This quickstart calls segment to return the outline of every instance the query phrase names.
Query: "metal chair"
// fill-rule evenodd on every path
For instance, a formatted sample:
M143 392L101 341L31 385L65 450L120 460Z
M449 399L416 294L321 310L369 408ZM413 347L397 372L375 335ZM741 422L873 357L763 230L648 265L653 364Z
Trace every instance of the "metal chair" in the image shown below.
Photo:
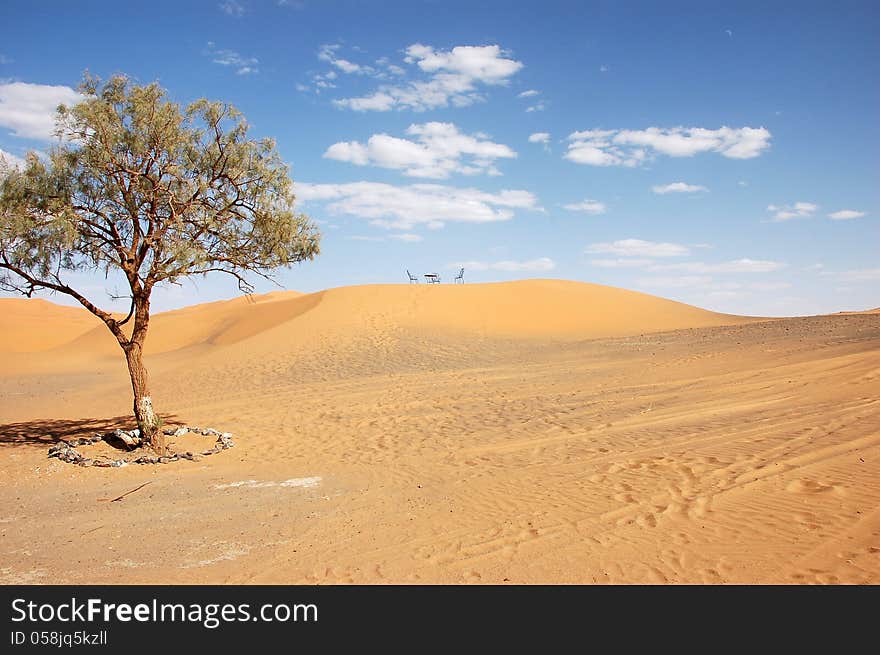
M464 273L464 268L461 268L459 273L454 279L454 283L464 283L463 277Z
M409 280L409 283L417 283L419 282L418 277L411 274L407 268L406 272L408 276Z

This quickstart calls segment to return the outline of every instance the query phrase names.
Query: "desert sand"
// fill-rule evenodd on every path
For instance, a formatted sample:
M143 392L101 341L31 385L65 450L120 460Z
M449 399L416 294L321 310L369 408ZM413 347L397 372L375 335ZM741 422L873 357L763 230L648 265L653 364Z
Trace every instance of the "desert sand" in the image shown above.
M771 320L724 315L621 289L565 281L533 280L499 284L347 286L312 294L285 292L202 305L154 316L147 345L154 404L168 423L216 427L234 433L237 447L199 461L112 469L81 468L46 457L55 440L133 425L125 361L109 332L85 311L38 300L0 299L0 583L880 583L880 316L875 312ZM109 500L146 482L150 484L118 501Z

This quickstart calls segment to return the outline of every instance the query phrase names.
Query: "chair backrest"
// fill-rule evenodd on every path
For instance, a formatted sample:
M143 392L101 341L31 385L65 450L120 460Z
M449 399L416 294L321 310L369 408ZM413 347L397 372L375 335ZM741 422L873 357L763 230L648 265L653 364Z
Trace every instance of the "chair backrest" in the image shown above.
M458 277L463 277L464 272L464 268L462 268L461 267L460 272Z
M410 273L408 269L406 271L409 279L412 280L418 279Z

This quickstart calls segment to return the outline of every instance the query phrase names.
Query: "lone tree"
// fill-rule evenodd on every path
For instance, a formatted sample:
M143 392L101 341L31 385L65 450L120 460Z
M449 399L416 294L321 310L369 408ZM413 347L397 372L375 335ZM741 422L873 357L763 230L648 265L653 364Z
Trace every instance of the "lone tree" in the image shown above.
M44 159L31 152L22 167L0 170L0 288L30 296L40 289L69 295L103 321L124 351L134 396L133 410L144 444L163 454L165 442L151 399L142 355L150 320L150 297L157 284L177 283L183 277L218 272L234 277L245 294L253 290L246 277L252 273L269 279L273 269L316 257L321 236L306 215L294 213L294 196L288 166L282 162L272 139L249 140L246 120L232 105L200 99L182 110L156 82L140 87L121 74L104 82L86 75L79 89L84 99L73 106L58 106L56 124L58 142ZM65 281L65 274L76 271L119 272L130 287L131 310L125 318L112 315Z

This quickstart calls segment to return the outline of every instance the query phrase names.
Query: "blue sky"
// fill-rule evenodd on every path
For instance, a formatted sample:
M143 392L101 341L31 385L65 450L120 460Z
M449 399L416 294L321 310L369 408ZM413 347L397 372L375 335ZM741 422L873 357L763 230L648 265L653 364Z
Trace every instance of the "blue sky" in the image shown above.
M12 158L46 147L53 105L69 99L85 69L104 77L121 71L142 82L158 80L180 103L203 97L231 102L244 112L255 136L272 136L292 170L301 209L319 222L324 236L320 258L277 275L284 288L308 291L350 284L406 282L405 271L439 273L449 282L462 265L469 283L550 276L635 289L720 311L767 315L809 314L880 306L878 155L880 151L880 6L873 2L416 2L270 1L38 3L5 1L0 30L0 150ZM210 277L156 292L154 308L164 309L236 295L233 281ZM103 279L79 279L104 306L113 306L101 291Z

